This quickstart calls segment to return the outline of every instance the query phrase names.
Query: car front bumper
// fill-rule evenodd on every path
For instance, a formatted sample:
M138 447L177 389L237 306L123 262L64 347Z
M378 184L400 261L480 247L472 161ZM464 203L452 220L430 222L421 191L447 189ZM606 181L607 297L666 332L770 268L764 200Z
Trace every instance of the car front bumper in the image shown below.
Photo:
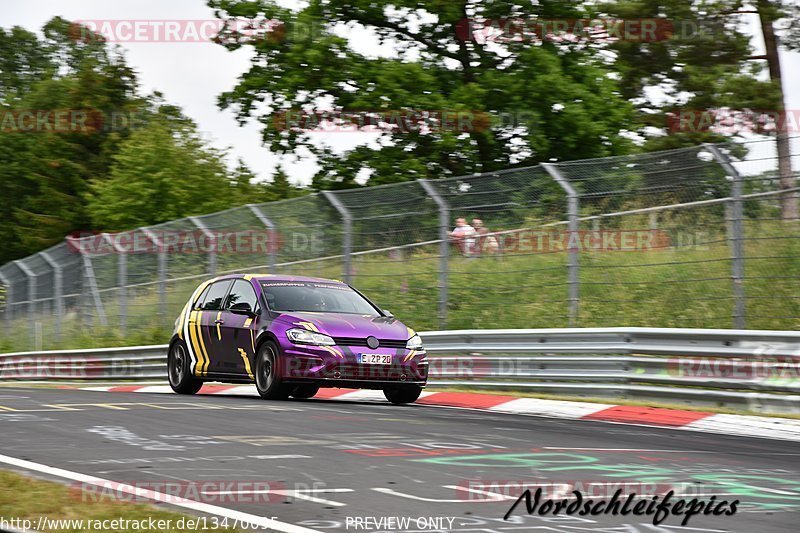
M360 347L326 347L290 345L282 349L282 377L285 382L312 382L324 387L373 388L384 388L388 386L416 385L422 386L426 385L428 374L428 362L425 352L412 352L408 350L386 349L372 349ZM358 362L358 353L374 353L391 356L392 360L391 364L364 364Z

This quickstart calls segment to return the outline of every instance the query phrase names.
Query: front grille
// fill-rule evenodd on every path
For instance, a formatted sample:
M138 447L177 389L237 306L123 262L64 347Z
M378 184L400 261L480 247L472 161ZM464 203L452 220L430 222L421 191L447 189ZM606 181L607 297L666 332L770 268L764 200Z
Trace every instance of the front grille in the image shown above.
M367 347L366 338L346 337L334 337L333 339L337 346L360 346ZM377 339L379 340L379 347L397 349L404 349L408 341L404 340Z

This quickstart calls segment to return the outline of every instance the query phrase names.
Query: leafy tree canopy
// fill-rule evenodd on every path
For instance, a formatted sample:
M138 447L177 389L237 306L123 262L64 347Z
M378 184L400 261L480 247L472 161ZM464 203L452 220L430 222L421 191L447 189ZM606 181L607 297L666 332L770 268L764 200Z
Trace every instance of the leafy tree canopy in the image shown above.
M252 63L235 88L219 97L222 108L233 107L243 121L253 116L263 124L263 137L273 151L287 154L310 149L322 165L313 185L320 188L352 187L360 171L370 173L369 184L375 184L492 170L547 160L611 155L627 151L630 143L619 134L631 120L632 110L600 49L589 46L574 46L549 40L535 44L528 40L488 43L465 35L465 23L472 20L542 17L546 19L587 17L583 2L558 0L481 2L450 0L376 2L360 0L312 0L295 12L271 0L209 0L222 19L253 18L280 20L282 25L264 38L248 39L233 24L220 34L220 43L232 50L248 45L255 53ZM307 130L286 126L286 113L303 109L387 113L410 110L465 112L476 118L470 128L435 127L420 130L386 131L379 141L338 154L315 145ZM369 32L381 43L389 43L393 53L356 49L346 36L352 31ZM479 120L486 113L493 118L488 124Z

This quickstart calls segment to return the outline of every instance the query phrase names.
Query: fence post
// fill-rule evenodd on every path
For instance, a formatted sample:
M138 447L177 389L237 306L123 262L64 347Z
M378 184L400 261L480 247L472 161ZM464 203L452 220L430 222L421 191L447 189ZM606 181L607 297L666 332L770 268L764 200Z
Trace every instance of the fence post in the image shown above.
M449 255L450 248L449 241L450 208L445 199L441 196L432 184L425 179L417 179L424 190L434 201L438 205L440 218L439 223L440 256L439 273L439 300L438 313L439 327L445 330L447 323L448 291Z
M54 302L55 324L55 340L60 341L62 318L64 313L63 296L63 272L61 267L48 253L44 251L40 253L42 257L53 270L54 274L53 296Z
M734 329L744 329L746 325L746 297L744 288L745 265L743 215L743 179L728 157L716 145L704 144L703 146L709 151L728 176L732 177L731 192L732 199L731 216L732 220L729 226L729 239L731 246L732 278L734 298L733 325Z
M6 323L10 326L13 315L12 310L13 288L8 278L0 272L0 281L5 287L5 317Z
M196 217L188 217L188 219L201 231L211 244L208 250L208 274L212 277L216 275L217 269L217 256L216 245L213 233L208 228L203 221Z
M35 300L37 299L36 280L36 276L33 271L28 268L23 262L19 260L12 261L26 277L28 284L28 322L31 338L31 345L34 346L36 338L35 327Z
M163 244L163 240L156 235L153 231L148 228L143 227L139 230L158 248L158 292L159 302L158 317L162 320L166 315L166 286L167 264L167 252Z
M567 193L567 206L569 238L568 243L572 242L573 236L578 237L579 225L579 195L572 185L560 172L556 165L547 163L540 163L544 169L559 185ZM568 305L569 327L577 327L580 295L579 290L579 246L569 246L568 273Z
M343 275L345 282L350 283L352 275L352 216L349 211L333 192L329 191L322 191L323 196L326 198L342 217L344 233L343 238L343 254L344 258Z
M268 230L269 234L269 239L267 244L268 260L268 269L269 273L275 273L275 257L277 238L276 226L263 212L256 204L247 204L247 206L251 211Z
M103 233L102 236L106 241L118 255L118 267L119 323L119 332L124 333L126 329L127 317L127 301L128 297L127 290L128 286L127 275L127 254L125 249L114 239L107 233Z
M84 283L89 290L94 303L98 318L101 326L106 326L107 322L103 305L102 300L100 296L98 287L91 260L86 253L82 253L84 272Z

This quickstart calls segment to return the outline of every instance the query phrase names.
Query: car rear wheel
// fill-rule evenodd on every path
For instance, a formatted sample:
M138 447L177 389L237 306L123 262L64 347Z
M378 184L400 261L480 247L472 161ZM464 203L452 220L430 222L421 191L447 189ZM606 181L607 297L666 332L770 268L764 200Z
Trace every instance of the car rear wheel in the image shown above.
M384 394L388 401L395 404L406 404L415 402L419 397L422 391L422 388L418 386L405 386L407 387L398 388L384 389Z
M260 346L256 360L256 365L255 382L258 392L262 398L269 399L287 399L291 390L284 382L283 384L280 374L278 350L275 343L268 341Z
M202 381L196 379L191 375L190 370L191 364L185 344L179 340L172 345L168 354L168 376L170 385L173 391L179 394L185 394L189 395L197 393L203 385Z
M314 397L318 392L320 387L318 385L310 384L303 384L295 387L292 392L291 396L296 399L308 399Z

